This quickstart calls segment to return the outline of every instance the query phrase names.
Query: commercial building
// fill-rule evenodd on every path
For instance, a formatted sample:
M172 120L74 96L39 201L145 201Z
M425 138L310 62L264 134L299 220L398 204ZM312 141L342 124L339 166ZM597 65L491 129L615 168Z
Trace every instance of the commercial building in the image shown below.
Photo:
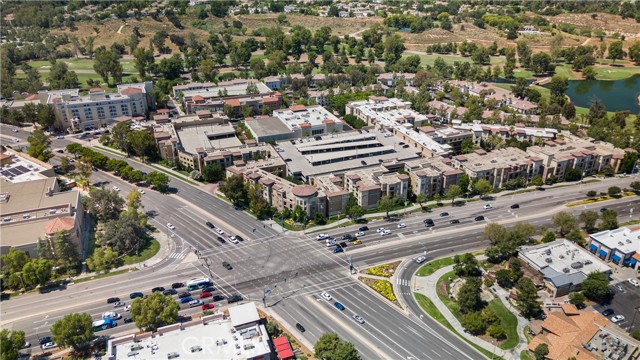
M519 258L534 269L538 271L544 278L545 286L548 292L554 297L562 296L574 291L579 291L581 283L589 274L594 272L605 273L608 277L611 273L611 268L599 259L572 242L565 239L561 239L550 243L520 248L518 254Z
M633 267L640 261L640 226L635 226L623 227L613 230L607 230L589 235L590 243L588 247L589 250L605 261L610 261L616 264Z
M270 360L274 358L271 348L270 339L265 327L261 322L255 306L252 302L229 308L229 317L221 313L205 316L187 323L178 323L160 328L156 332L136 333L109 340L107 348L107 357L111 360L128 358L161 359L223 359Z
M245 124L257 142L262 143L271 142L275 142L292 139L295 135L293 129L288 126L278 117L266 116L255 116L257 117L245 118Z
M68 232L73 242L77 245L79 254L84 244L84 239L83 219L84 213L79 191L67 191L61 192L56 177L47 178L12 183L5 179L1 179L0 200L0 216L2 220L0 224L0 237L2 241L0 248L0 255L8 252L10 248L16 248L27 252L30 257L38 258L37 247L39 239L50 240L60 231Z
M52 166L22 153L10 151L3 146L0 155L0 181L15 183L40 179L45 179L51 177L55 177L55 172Z
M545 358L551 360L564 360L568 359L585 360L601 360L606 359L629 360L638 359L639 354L638 347L638 342L619 329L598 312L585 310L577 310L575 305L563 304L558 311L551 312L539 325L532 322L531 327L536 329L533 333L534 337L528 345L529 352L533 353L540 344L546 344L549 351Z
M321 106L292 105L287 109L273 110L273 117L280 119L289 130L293 132L293 138L299 138L327 134L338 133L342 132L344 123L334 115Z
M177 96L181 94L183 98L184 111L188 114L194 113L199 110L223 111L226 106L233 108L234 116L241 116L243 107L251 107L255 113L262 113L264 106L271 110L280 108L282 104L282 97L280 93L269 88L263 83L252 79L236 79L231 81L221 82L217 84L205 83L195 83L183 85L179 85L173 88L173 91Z
M143 119L147 116L149 110L155 108L155 101L152 97L153 84L150 80L144 83L126 84L117 85L118 93L107 93L104 89L98 88L90 89L88 95L81 96L78 89L56 90L45 90L37 92L41 103L53 105L57 125L61 129L74 131L79 130L96 129L113 123L117 117L139 117Z

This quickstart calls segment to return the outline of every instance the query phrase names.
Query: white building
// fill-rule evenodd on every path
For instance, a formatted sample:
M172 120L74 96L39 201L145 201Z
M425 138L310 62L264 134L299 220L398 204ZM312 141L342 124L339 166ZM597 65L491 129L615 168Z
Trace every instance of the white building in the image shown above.
M590 241L589 250L604 260L609 260L617 264L634 267L640 260L640 226L631 226L629 227L624 227L613 230L607 230L590 235Z
M273 110L273 116L281 120L293 133L293 138L300 138L308 136L312 136L325 134L338 133L342 132L344 123L334 115L321 106L292 105L287 109Z

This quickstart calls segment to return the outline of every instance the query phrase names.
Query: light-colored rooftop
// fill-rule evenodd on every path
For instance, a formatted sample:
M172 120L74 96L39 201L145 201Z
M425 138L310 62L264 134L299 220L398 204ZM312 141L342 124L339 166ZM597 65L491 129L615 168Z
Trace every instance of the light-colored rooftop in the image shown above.
M0 179L14 183L42 179L53 176L52 166L48 164L39 161L35 159L31 160L26 158L22 155L14 152L7 151L2 154L2 156L11 158L12 162L0 168Z
M613 230L607 230L596 233L590 235L590 237L610 249L616 249L626 254L633 252L640 252L640 227L623 227Z
M191 154L198 153L197 149L224 149L242 146L242 144L235 134L235 130L231 124L211 124L209 125L200 125L183 127L177 130L177 135L180 139L180 143L185 151Z
M273 116L281 119L288 128L292 130L304 126L323 126L326 120L332 121L335 123L342 123L342 121L323 107L321 106L309 106L295 105L288 109L273 110Z
M229 308L229 315L231 319L233 326L236 327L249 323L253 323L258 322L260 318L256 308L255 304L251 303L246 303Z
M238 80L220 83L216 86L201 88L203 89L186 90L182 91L185 98L189 97L200 96L204 98L217 98L249 95L247 92L247 87L249 83L253 83L257 86L258 94L264 94L273 92L265 84L256 80L248 79L238 79ZM221 96L224 92L225 96Z
M258 117L245 120L245 124L253 134L257 137L271 136L275 135L286 134L291 134L293 133L292 129L287 126L282 120L276 117Z

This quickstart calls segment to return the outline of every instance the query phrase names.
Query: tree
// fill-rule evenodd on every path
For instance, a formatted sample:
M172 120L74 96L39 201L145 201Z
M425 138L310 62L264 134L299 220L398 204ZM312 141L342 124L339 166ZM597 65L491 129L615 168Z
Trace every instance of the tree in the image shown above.
M51 330L53 337L53 341L59 346L63 348L71 347L75 350L81 349L83 347L89 345L89 343L94 337L94 333L92 323L93 321L90 315L86 313L73 313L64 316L62 319L58 320L52 325Z
M111 220L105 223L103 232L99 236L102 245L108 246L120 254L130 254L134 251L139 251L148 239L144 228L136 214L123 213L118 219Z
M635 41L634 44L629 47L628 51L629 59L635 63L636 65L640 65L640 41Z
M219 181L224 179L225 175L224 169L222 167L219 163L211 163L206 165L203 169L202 175L205 181L210 182L214 182Z
M550 55L545 52L538 52L532 56L531 61L531 68L535 74L543 74L553 70L553 61Z
M584 303L586 299L585 295L581 292L574 292L570 294L569 293L569 297L570 303L575 305L579 308L583 308L584 307Z
M465 194L469 191L470 187L470 180L469 176L465 173L464 173L459 177L458 181L458 185L460 188L463 194Z
M62 62L55 62L50 68L48 80L49 80L49 89L66 89L75 88L79 87L79 83L77 74L73 71L69 71L66 63Z
M535 360L544 360L546 359L546 355L550 354L549 353L548 345L543 343L540 343L534 350L534 352Z
M97 74L100 75L104 82L108 84L109 82L109 76L113 77L115 83L119 83L122 81L123 69L122 65L119 61L120 55L115 51L108 49L102 46L95 50L94 57L94 63L93 67Z
M473 335L481 335L485 333L488 325L484 320L480 311L476 311L464 314L461 319L461 325Z
M487 179L479 179L473 184L473 188L475 192L479 194L481 198L482 198L493 190L493 188Z
M33 157L39 160L46 162L54 156L49 149L51 142L49 138L44 132L43 130L37 129L32 132L32 133L27 140L30 145L27 149L28 154Z
M52 277L53 266L53 262L51 260L43 259L32 259L24 265L22 270L22 274L25 285L28 287L44 286Z
M553 224L558 228L560 236L563 237L568 233L573 230L577 228L577 222L575 217L569 213L562 211L553 216Z
M471 277L466 279L465 283L461 287L458 293L457 302L459 306L461 313L466 314L478 311L482 308L483 304L481 297L481 282L479 278Z
M253 185L247 185L247 195L249 203L249 206L253 214L259 219L264 219L270 217L272 213L272 209L269 203L263 196L262 184L257 184Z
M618 215L616 211L611 209L607 209L602 213L600 227L601 230L613 230L618 228L619 226L617 219L617 215Z
M591 198L595 198L597 195L598 194L597 191L593 190L591 190L586 193L586 194L587 197Z
M119 149L123 151L129 155L131 152L131 145L129 135L131 131L130 124L122 122L117 124L111 129L112 137L114 143Z
M585 210L580 213L579 218L580 220L584 225L585 230L589 233L591 233L596 227L596 223L599 218L599 216L598 212L591 210Z
M330 360L361 360L361 357L353 344L349 342L341 340L336 333L323 333L314 346L314 354L316 358Z
M124 204L124 201L115 190L111 190L95 188L90 188L89 197L87 200L87 210L100 220L104 221L117 218L121 211Z
M541 305L538 299L537 290L531 279L527 277L523 277L519 279L517 285L518 295L518 307L521 312L523 316L529 319L535 316L540 313L541 309Z
M204 78L206 81L211 82L215 81L218 74L218 70L217 70L215 62L210 58L206 58L201 60L200 65L198 69L200 76ZM259 60L264 65L264 60Z
M86 260L88 268L92 271L99 272L111 269L115 264L118 258L118 253L110 248L105 248L99 247L94 250L93 255Z
M455 198L461 195L462 195L462 189L457 185L450 185L446 193L446 196L451 198L451 199L452 206L455 200Z
M145 180L156 190L164 193L164 192L168 191L169 187L169 179L167 175L156 171L151 171L145 176Z
M397 62L401 57L405 49L404 42L402 38L399 35L395 34L390 36L387 36L384 42L384 53L385 67L389 68Z
M71 238L71 234L67 231L60 231L55 233L51 242L53 245L55 256L59 265L65 267L69 267L74 266L78 264L80 260L80 255L78 251L78 248Z
M591 80L595 79L597 75L597 71L595 70L594 66L588 66L584 68L582 72L583 78L587 80Z
M377 204L378 208L386 212L386 218L390 217L389 216L389 213L395 206L397 202L397 198L387 195L385 195L379 199Z
M626 174L631 174L633 171L638 160L638 154L635 152L625 152L624 157L620 165L620 172Z
M502 269L500 270L499 270L495 273L496 281L498 285L506 289L513 287L513 281L511 271L510 271L506 269Z
M567 78L559 75L554 75L551 79L550 84L549 82L548 87L551 93L550 104L557 104L561 106L565 103L565 93L568 88L568 82Z
M163 326L175 323L178 317L179 305L171 296L164 295L160 292L155 292L144 298L137 298L132 302L130 311L132 319L140 330L147 331L156 329Z
M127 138L131 148L136 155L141 158L142 162L146 162L146 159L153 158L157 157L157 149L156 145L155 140L152 134L146 131L142 130L128 132Z
M246 201L247 197L247 190L244 183L243 176L239 174L232 176L228 178L220 184L219 189L234 205L238 205Z
M621 41L614 41L609 45L608 54L608 58L613 60L613 64L615 64L615 61L623 58L626 54L624 50L623 49L623 42Z
M609 280L606 274L598 272L593 272L589 274L581 284L583 294L589 299L596 301L601 300L609 294Z
M428 200L428 199L425 194L421 193L420 193L416 196L416 200L419 204L422 210L423 209L424 209L423 203L427 202Z
M139 208L141 204L141 197L142 197L140 192L134 189L131 189L127 195L127 199L126 199L128 211L130 213L136 213Z
M5 359L19 359L18 351L24 347L25 341L25 335L24 331L15 330L11 331L3 328L0 332L0 358Z
M497 223L490 223L485 226L484 233L490 241L494 244L506 239L508 231L504 226Z
M472 152L477 149L477 147L473 141L472 139L468 138L469 139L464 139L461 143L461 152L464 154L468 154Z
M613 196L614 197L620 194L623 191L617 186L612 186L608 188L608 192L607 190L609 196Z
M155 59L154 57L153 50L149 49L140 48L136 48L133 52L134 61L134 65L139 74L141 78L144 78L150 66L154 63Z
M634 181L632 182L631 182L630 186L633 190L637 192L640 191L640 181Z
M582 176L582 172L578 169L574 168L570 168L565 172L564 176L564 180L568 182L581 180Z

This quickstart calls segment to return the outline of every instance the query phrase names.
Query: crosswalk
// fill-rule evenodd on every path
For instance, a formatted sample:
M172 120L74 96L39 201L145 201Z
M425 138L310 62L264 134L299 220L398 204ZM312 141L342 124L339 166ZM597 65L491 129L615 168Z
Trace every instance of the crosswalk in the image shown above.
M406 279L398 278L396 278L396 284L402 286L410 286L410 280Z
M187 254L183 252L179 253L175 253L175 252L168 256L168 258L177 259L183 259L186 255Z

